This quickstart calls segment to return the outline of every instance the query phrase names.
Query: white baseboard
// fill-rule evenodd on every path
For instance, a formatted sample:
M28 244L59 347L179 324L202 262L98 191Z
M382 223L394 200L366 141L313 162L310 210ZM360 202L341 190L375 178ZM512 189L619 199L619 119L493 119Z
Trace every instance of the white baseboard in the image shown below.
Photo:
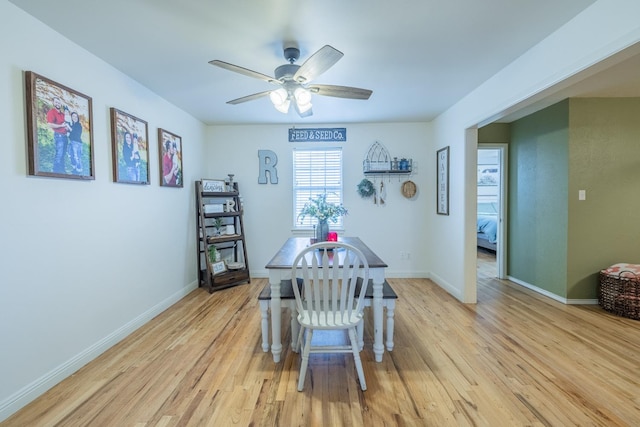
M460 301L464 301L464 296L462 292L458 289L449 284L448 282L438 275L431 272L427 277L450 294Z
M509 280L519 285L557 301L567 305L598 305L598 299L569 299L559 296L548 291L508 275L508 280Z
M197 288L197 282L194 281L148 310L86 349L59 366L34 381L12 395L0 402L0 422L6 419L23 407L69 376L116 344L188 294Z

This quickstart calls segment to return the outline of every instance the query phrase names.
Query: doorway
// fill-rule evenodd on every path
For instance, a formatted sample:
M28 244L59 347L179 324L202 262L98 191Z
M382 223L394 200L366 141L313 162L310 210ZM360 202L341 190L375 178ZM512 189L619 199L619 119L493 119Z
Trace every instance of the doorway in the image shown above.
M506 211L505 207L506 201L507 144L483 144L478 144L477 173L477 220L478 242L478 256L480 261L487 266L489 271L495 270L495 277L502 279L506 278L506 238L505 233ZM492 261L495 265L491 266Z

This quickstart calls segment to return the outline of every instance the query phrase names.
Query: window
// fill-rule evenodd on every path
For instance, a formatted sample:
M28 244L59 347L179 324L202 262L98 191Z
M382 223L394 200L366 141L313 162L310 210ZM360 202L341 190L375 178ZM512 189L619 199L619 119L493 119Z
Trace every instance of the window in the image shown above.
M298 217L299 213L306 202L321 194L327 194L327 202L342 203L342 148L323 148L321 149L293 149L293 203L294 209L293 216L294 228L310 228L318 222L314 218L305 217L302 223ZM342 217L340 217L333 226L342 227L343 223Z

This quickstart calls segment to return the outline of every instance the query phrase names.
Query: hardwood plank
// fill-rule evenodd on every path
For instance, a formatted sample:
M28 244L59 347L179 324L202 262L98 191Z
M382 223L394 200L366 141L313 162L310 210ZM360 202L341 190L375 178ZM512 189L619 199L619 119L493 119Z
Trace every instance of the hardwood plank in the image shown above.
M346 426L547 426L570 425L623 426L640 425L640 322L611 315L596 306L566 306L507 281L493 278L490 264L478 269L478 304L464 305L427 279L388 279L398 295L395 322L395 348L379 363L374 362L371 309L365 312L365 348L361 355L369 390L361 392L351 354L312 355L304 391L296 392L300 356L290 350L289 322L283 322L283 361L275 365L270 354L261 351L260 320L257 297L267 279L252 279L251 285L242 285L211 294L202 288L195 291L8 419L0 426L204 426L208 425L269 426L319 425Z

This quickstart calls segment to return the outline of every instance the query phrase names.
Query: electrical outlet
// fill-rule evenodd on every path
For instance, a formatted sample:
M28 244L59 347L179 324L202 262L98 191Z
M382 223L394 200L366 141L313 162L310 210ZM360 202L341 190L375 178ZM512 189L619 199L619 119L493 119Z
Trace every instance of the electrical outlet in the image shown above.
M406 260L409 260L411 258L411 254L410 252L406 252L405 257Z
M406 256L404 251L400 251L399 256L400 259L403 260L404 260Z

